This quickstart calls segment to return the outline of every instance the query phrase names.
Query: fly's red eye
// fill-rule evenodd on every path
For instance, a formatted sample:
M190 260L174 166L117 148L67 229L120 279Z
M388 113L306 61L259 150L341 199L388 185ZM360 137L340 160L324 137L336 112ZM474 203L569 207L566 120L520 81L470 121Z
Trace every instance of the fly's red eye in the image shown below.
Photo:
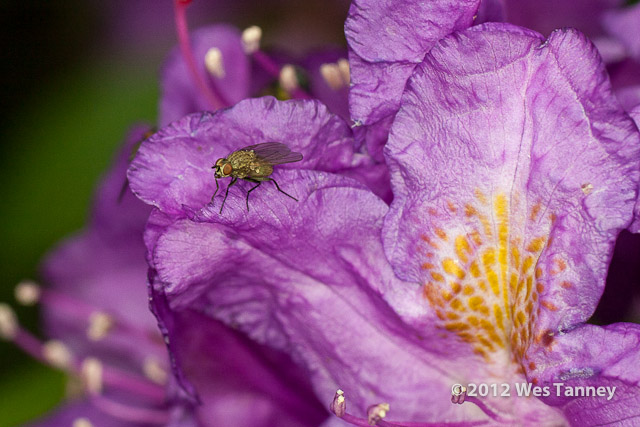
M231 164L228 163L223 166L222 171L223 175L227 175L231 174L232 170L232 168Z

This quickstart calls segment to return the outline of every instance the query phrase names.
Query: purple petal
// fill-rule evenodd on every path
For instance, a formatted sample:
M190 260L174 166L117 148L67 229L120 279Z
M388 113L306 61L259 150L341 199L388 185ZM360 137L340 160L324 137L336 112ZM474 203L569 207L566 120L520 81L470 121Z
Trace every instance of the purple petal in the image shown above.
M338 387L344 389L352 412L362 417L368 405L384 401L390 402L395 414L405 421L466 421L487 419L472 406L454 407L450 402L450 388L457 378L484 378L485 365L462 353L463 363L457 357L460 346L444 344L434 329L415 330L403 323L382 299L407 298L413 295L399 289L392 271L385 262L379 235L387 206L367 190L348 179L320 172L289 170L281 172L287 178L288 190L299 197L300 203L278 203L265 191L255 195L256 215L243 215L235 210L221 217L214 211L204 210L191 219L179 219L169 225L161 221L159 228L165 228L152 239L153 267L159 272L154 288L166 296L170 308L163 319L193 309L234 326L258 342L288 353L301 366L314 385L316 395L327 405ZM555 412L535 400L516 405L524 414L533 414L541 420L557 420ZM228 202L242 204L245 198L241 195Z
M539 34L506 24L486 24L446 38L429 53L408 84L386 148L395 198L385 222L384 241L387 255L399 277L425 287L424 317L440 317L439 324L470 344L489 359L507 350L526 372L526 349L546 333L584 321L592 314L603 288L607 267L618 232L630 224L640 176L638 168L640 141L637 129L614 98L599 56L591 44L575 30L556 31L545 42Z
M288 101L280 102L270 97L245 100L224 111L191 115L161 130L143 143L129 170L129 178L133 191L144 201L172 214L181 214L183 207L196 211L210 202L216 188L212 166L218 158L225 157L232 152L247 146L264 142L275 141L287 144L292 151L303 153L303 161L278 166L277 170L291 168L304 168L334 171L351 168L353 162L354 144L349 127L340 118L329 113L325 106L316 101Z
M158 294L154 296L152 304L165 324L170 323L170 328L166 331L173 356L180 362L178 375L185 381L189 381L189 389L198 396L200 403L195 405L194 411L203 426L235 425L268 426L276 425L291 426L317 426L328 413L314 397L306 379L299 372L289 358L264 346L257 345L239 333L215 320L191 310L173 312L162 306L165 298Z
M199 72L205 79L212 89L226 105L232 105L249 96L250 72L249 61L243 49L240 37L240 32L234 27L227 25L215 25L192 32L191 41L194 58ZM171 53L163 67L162 76L162 95L160 103L159 120L160 125L164 126L190 113L212 109L206 98L195 84L179 49L175 48ZM224 70L224 77L214 77L207 70L205 66L205 55L210 48L217 48L221 51Z
M56 409L42 419L33 423L29 423L28 426L33 427L66 427L73 426L75 421L79 419L87 420L95 426L132 427L132 423L125 420L118 419L106 414L91 404L89 400L69 402L67 404Z
M469 27L479 6L479 0L450 1L442 0L426 2L402 1L390 1L357 0L352 3L345 25L345 32L350 49L349 59L351 67L351 87L349 98L351 116L358 125L372 126L377 129L370 135L378 138L368 138L368 148L373 155L385 143L388 129L388 118L394 115L398 108L403 88L415 65L419 63L437 41L453 31Z
M620 323L604 327L585 325L551 338L531 356L536 366L532 373L540 386L550 386L550 397L544 399L548 404L560 407L573 425L635 425L640 419L640 375L636 367L640 364L640 354L638 350L640 342L640 326L633 324ZM602 394L583 397L566 396L567 388L573 389L578 386L592 386L596 392L599 387ZM562 383L562 388L552 385Z

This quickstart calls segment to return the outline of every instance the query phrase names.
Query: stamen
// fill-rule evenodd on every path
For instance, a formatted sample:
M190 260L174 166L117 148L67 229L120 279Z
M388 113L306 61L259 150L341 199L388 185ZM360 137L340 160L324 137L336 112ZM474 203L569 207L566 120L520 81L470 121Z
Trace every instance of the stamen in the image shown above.
M101 393L103 386L103 367L101 362L97 359L92 357L87 357L82 364L81 371L85 386L88 392L92 394L97 394Z
M333 63L325 63L320 66L320 72L322 76L327 83L332 89L336 90L341 89L344 85L340 71L337 64Z
M6 340L13 340L15 337L18 330L18 324L17 319L13 310L9 305L0 302L0 337Z
M343 58L337 61L337 65L343 80L347 86L350 84L350 69L349 60Z
M262 34L262 29L258 26L252 26L245 29L242 34L242 43L246 54L250 55L254 53L260 49L260 45Z
M295 67L290 64L286 64L280 71L279 78L279 82L283 89L289 92L293 92L295 90L299 88L299 83L296 74Z
M18 302L23 305L27 306L31 306L35 304L39 301L41 292L40 291L40 287L34 281L26 280L21 282L15 287L14 292L15 297Z
M53 366L62 370L66 370L72 367L73 357L70 350L68 348L64 343L58 340L51 340L44 343L42 347L42 355L47 362Z
M106 337L109 332L114 326L114 322L113 318L109 315L103 312L95 312L90 315L89 320L89 325L87 331L87 337L91 340L98 341Z
M91 399L92 403L103 412L117 418L134 423L151 424L166 425L169 420L169 414L165 411L130 406L112 400L102 395L93 395Z
M89 419L82 417L84 418L78 418L73 421L72 426L73 427L93 427L93 425L89 420Z
M390 405L387 403L383 403L379 404L370 406L367 410L368 423L373 426L378 425L379 421L383 420L390 409Z
M338 389L335 394L332 402L330 406L330 410L338 417L341 418L345 415L346 411L346 400L344 396L344 392L340 389Z
M157 359L153 357L148 357L144 360L143 367L143 371L146 377L158 384L165 385L167 381L168 376L167 372L163 369Z
M226 105L218 98L207 84L198 71L190 44L186 15L186 7L192 1L188 0L174 0L174 4L176 29L180 47L184 60L197 87L200 89L212 108L216 110Z
M385 427L433 427L444 425L438 422L434 423L412 422L385 421L384 418L390 410L390 406L387 402L370 406L367 410L367 420L352 415L346 412L346 402L343 390L338 389L330 406L330 410L337 416L349 424L362 427L376 426ZM472 422L466 421L458 422L445 423L449 427L464 427L479 425L486 425L486 421L476 421Z
M223 62L222 52L217 47L211 47L205 55L205 66L209 73L213 76L220 79L224 78L226 74Z
M451 402L455 404L460 404L464 403L466 396L466 387L459 384L456 384L452 390Z

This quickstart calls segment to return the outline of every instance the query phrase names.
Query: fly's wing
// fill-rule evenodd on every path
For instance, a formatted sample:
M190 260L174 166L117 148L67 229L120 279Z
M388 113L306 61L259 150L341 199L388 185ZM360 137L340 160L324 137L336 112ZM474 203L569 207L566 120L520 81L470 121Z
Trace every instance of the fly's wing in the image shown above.
M296 152L292 152L288 146L282 143L276 142L267 142L246 147L241 150L253 150L259 159L271 165L275 165L296 162L303 160L303 154Z

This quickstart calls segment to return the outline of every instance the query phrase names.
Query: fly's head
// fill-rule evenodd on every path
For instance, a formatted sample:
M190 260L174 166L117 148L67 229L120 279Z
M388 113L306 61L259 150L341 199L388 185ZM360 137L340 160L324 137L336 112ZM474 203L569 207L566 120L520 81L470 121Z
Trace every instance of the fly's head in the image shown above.
M216 164L211 168L215 169L215 178L221 178L230 176L233 170L231 163L225 158L221 158L216 161Z

